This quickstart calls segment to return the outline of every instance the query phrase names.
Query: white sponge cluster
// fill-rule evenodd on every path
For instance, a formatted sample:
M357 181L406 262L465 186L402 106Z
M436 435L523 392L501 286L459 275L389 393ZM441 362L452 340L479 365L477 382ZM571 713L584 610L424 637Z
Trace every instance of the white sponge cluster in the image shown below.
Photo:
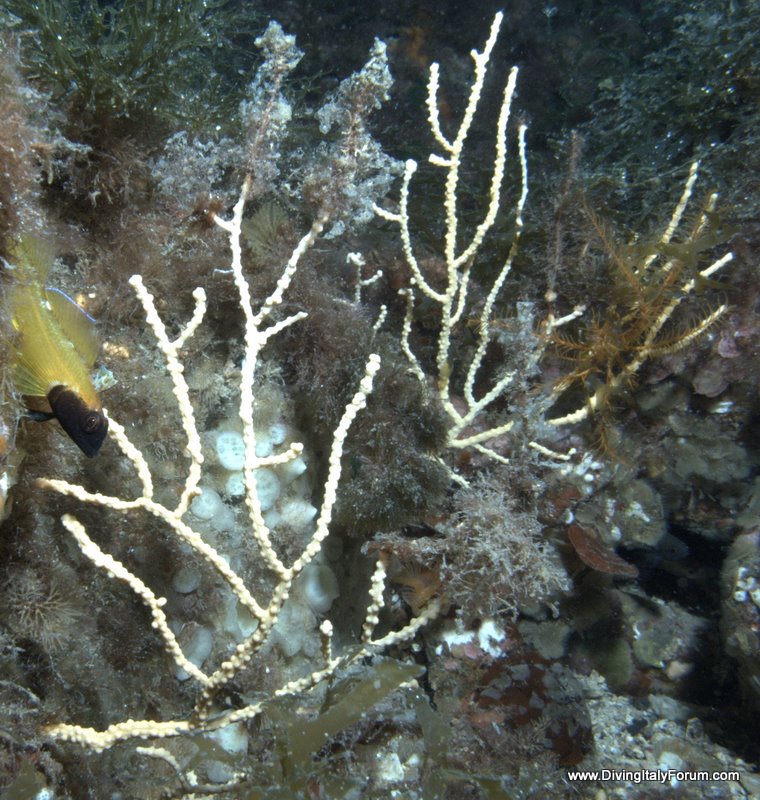
M236 502L245 495L243 472L245 461L245 449L242 433L230 423L210 432L207 439L215 467L210 474L212 480L201 487L201 493L193 500L190 510L195 518L206 521L217 531L230 530L234 524L234 509ZM306 477L307 462L303 455L280 465L259 468L256 473L256 490L265 520L270 530L286 528L298 534L310 535L317 510L311 503L311 487ZM261 429L257 430L256 455L262 458L285 451L298 436L286 423L278 419Z
M320 620L330 608L333 602L339 595L337 579L332 569L321 560L308 564L294 584L290 596L284 605L272 632L271 640L287 658L292 658L300 653L313 657L319 653L320 641L316 633Z
M237 570L243 568L250 557L251 543L247 510L242 502L246 492L244 480L245 446L239 420L232 418L206 433L204 444L205 463L203 484L190 506L193 524L200 533L210 535L210 540ZM282 464L261 467L255 472L256 491L264 518L276 549L286 541L290 547L300 540L305 544L313 533L318 510L311 504L312 488L308 470L308 456L303 454ZM320 554L295 581L272 635L271 643L290 661L300 654L308 657L318 655L320 648L319 625L338 594L337 580L324 555ZM257 394L258 407L255 422L257 457L265 458L287 452L292 442L302 440L298 433L286 420L288 402L276 386L269 384L262 387ZM223 620L217 630L223 630L236 641L252 632L257 624L231 594L227 599ZM173 587L180 596L191 594L201 581L192 569L176 573ZM205 640L198 634L197 641L187 642L198 662L207 657Z

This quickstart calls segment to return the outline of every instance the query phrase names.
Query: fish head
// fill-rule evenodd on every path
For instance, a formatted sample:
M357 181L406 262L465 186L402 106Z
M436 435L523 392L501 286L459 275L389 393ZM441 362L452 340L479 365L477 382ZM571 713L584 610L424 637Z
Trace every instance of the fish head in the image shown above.
M48 393L47 398L53 413L63 429L86 456L91 457L97 455L108 430L108 420L101 409L89 406L78 393L64 385L56 385Z

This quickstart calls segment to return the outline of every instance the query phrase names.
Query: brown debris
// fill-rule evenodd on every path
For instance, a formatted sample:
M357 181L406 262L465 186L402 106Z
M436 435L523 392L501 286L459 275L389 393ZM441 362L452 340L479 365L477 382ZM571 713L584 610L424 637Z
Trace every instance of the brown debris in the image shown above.
M568 538L580 560L593 570L618 577L636 578L639 573L637 567L623 559L597 537L576 523L572 523L568 528Z

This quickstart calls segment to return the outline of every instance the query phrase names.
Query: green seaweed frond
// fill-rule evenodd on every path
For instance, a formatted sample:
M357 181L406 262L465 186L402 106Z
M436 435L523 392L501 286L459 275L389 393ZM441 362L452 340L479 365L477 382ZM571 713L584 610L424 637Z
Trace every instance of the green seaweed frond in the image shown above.
M230 39L241 31L241 12L232 10L228 0L189 0L179 3L168 0L123 0L111 3L100 3L94 0L3 0L0 9L16 18L16 28L24 31L25 57L30 78L42 84L54 100L100 124L106 119L133 119L145 116L187 121L194 116L217 75L213 65L217 52L230 52Z

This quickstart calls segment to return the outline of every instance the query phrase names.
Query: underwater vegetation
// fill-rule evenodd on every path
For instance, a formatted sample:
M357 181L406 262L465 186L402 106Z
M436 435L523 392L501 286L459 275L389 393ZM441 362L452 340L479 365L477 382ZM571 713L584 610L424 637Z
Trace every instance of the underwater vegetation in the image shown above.
M585 392L587 407L597 417L601 448L606 450L605 422L620 394L635 389L638 371L649 361L675 353L687 347L718 322L727 309L726 303L713 301L711 306L685 311L682 305L689 295L704 296L708 290L723 289L723 284L709 278L733 258L731 253L708 264L708 258L729 233L719 227L715 213L716 195L709 196L689 227L682 219L692 192L698 169L695 162L681 198L665 231L651 240L635 240L627 244L617 241L615 234L589 207L585 198L581 198L582 213L589 225L591 236L582 250L582 261L592 264L602 258L601 279L607 282L603 300L590 303L569 326L552 327L552 316L547 323L550 350L568 364L554 388L560 396L576 387Z
M621 199L645 209L646 193L665 187L661 177L670 174L677 163L703 157L708 180L720 181L723 202L734 209L736 218L752 219L755 181L751 173L757 166L756 96L760 90L760 60L754 43L760 12L755 2L706 2L695 8L691 3L675 0L662 4L644 4L642 29L650 32L643 58L631 64L624 49L618 50L619 69L611 68L593 105L593 122L581 129L594 137L594 151L588 158L590 171L599 168L599 179L618 192Z
M25 39L25 70L29 78L50 93L52 103L66 110L71 122L86 130L88 125L113 128L117 123L138 119L162 120L172 125L192 123L219 88L210 65L220 49L230 49L234 22L240 23L241 17L232 15L229 3L218 0L192 0L180 4L153 0L128 0L124 2L102 3L91 0L72 2L6 0L1 6Z
M148 181L147 154L180 125L190 130L208 133L225 121L236 106L239 80L237 55L256 15L223 0L194 0L182 4L150 0L128 0L124 2L31 2L11 0L0 4L0 11L5 27L22 38L24 71L37 90L48 95L58 114L50 142L40 142L49 184L60 184L71 197L91 203L120 203L140 197Z

